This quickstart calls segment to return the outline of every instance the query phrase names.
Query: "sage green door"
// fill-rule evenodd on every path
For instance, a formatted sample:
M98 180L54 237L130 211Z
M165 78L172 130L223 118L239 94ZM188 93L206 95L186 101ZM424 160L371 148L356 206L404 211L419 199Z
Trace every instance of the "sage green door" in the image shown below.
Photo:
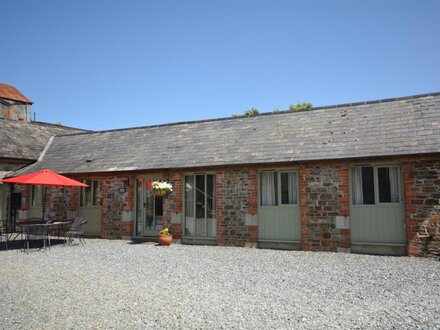
M404 209L402 188L401 169L399 165L365 165L351 167L351 183L350 187L351 197L350 213L351 233L352 244L367 244L406 246L406 241L404 219Z
M101 235L101 218L102 196L102 181L97 179L88 179L81 181L89 186L80 188L80 201L78 211L78 216L88 220L87 226L86 227L85 234L94 236Z
M163 227L163 197L154 196L150 180L143 178L137 178L136 195L136 236L152 236L157 237L158 233Z
M301 229L300 212L298 192L298 172L289 170L273 170L269 171L261 171L259 174L259 197L258 220L258 241L299 242L301 238Z

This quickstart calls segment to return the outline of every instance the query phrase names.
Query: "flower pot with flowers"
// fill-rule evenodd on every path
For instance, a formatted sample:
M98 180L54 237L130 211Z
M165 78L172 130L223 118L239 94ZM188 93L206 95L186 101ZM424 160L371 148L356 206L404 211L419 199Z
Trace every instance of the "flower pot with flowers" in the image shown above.
M172 192L172 184L165 181L161 181L157 180L152 182L152 187L154 195L158 197L165 196L170 193Z
M167 227L165 227L159 232L158 241L160 245L168 246L172 243L172 239L173 239L172 235Z

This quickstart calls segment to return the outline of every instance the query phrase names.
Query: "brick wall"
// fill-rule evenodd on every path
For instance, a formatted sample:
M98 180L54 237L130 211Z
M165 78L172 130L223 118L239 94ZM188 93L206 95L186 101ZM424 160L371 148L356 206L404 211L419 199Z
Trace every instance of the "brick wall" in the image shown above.
M403 170L405 193L405 204L406 224L408 255L417 256L421 256L440 257L440 234L439 230L440 222L440 160L419 160L404 163Z
M347 251L350 247L350 233L349 229L339 224L336 220L338 216L346 217L349 211L348 164L337 165L329 163L330 164L318 164L307 166L301 166L299 172L300 184L301 228L301 244L303 250L334 251Z

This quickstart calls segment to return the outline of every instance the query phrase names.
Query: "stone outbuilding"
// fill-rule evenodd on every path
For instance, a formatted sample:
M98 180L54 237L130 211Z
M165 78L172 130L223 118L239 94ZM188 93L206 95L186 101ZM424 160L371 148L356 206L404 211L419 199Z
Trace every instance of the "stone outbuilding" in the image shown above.
M33 163L37 161L51 137L55 135L83 132L86 130L78 129L36 121L32 121L32 115L31 106L34 103L14 87L8 84L0 83L0 180L13 171ZM28 202L26 195L26 191L23 195L20 187L16 187L15 192L11 193L8 186L0 183L0 221L9 217L21 217L15 212L20 209L22 204L26 206ZM29 212L25 212L22 216L27 216Z
M87 183L90 187L79 190L66 188L52 190L48 207L62 219L78 215L89 219L88 234L105 238L154 239L162 226L170 226L176 239L184 243L259 247L321 251L371 253L422 256L438 256L440 240L439 228L440 174L440 92L399 98L322 107L292 112L267 113L252 117L228 118L56 136L51 139L37 162L18 171L14 175L29 173L47 168ZM155 197L151 190L150 180L164 180L173 184L174 191L166 197ZM23 216L33 211L29 205L23 205ZM30 195L31 205L38 205L38 196Z

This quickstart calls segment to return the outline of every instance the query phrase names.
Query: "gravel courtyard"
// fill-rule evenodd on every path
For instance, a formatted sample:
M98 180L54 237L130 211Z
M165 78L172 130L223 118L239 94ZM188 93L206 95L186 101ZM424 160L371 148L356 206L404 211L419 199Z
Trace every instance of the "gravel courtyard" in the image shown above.
M234 328L255 329L292 328L299 329L336 328L365 329L440 328L440 262L434 260L403 257L385 257L344 254L280 251L240 248L175 245L166 248L152 244L132 244L126 241L89 239L86 246L53 246L49 252L33 251L27 254L18 250L0 251L0 329L112 328L117 329L136 328L230 329Z

